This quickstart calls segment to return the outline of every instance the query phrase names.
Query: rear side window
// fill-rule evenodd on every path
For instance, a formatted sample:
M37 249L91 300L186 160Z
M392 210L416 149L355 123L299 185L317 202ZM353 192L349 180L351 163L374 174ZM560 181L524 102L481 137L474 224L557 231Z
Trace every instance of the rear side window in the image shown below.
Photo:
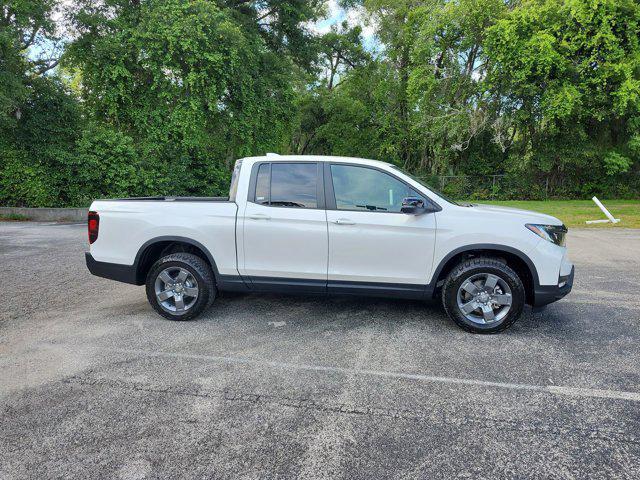
M270 164L262 164L259 168L256 181L255 202L262 205L269 205L270 187Z
M273 206L297 208L318 208L317 189L317 163L273 163L271 164L262 164L259 168L256 180L255 203Z
M235 202L236 198L237 191L239 179L239 175L242 163L242 160L237 160L234 167L231 180L229 195L229 201Z
M337 210L355 210L400 213L403 199L407 197L418 197L427 203L424 197L399 180L388 174L371 168L347 165L331 165L331 170Z

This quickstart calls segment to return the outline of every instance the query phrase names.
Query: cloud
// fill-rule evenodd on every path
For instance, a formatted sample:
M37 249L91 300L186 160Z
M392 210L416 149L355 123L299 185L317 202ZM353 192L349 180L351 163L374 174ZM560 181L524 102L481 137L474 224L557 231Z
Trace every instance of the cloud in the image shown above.
M363 6L358 6L349 9L346 13L346 19L349 26L362 26L362 34L365 39L371 38L375 36L376 25L373 20L366 12Z
M340 22L345 19L346 14L344 9L340 7L337 0L329 0L327 3L327 16L322 20L315 22L310 22L307 26L314 34L322 35L329 32L332 26Z
M337 0L327 0L327 13L326 17L316 22L310 22L307 26L311 32L317 35L322 35L330 31L331 27L344 21L351 27L358 26L362 28L363 45L368 50L372 52L379 50L380 45L376 38L376 25L375 20L368 15L364 7L360 6L353 7L346 10L340 6Z

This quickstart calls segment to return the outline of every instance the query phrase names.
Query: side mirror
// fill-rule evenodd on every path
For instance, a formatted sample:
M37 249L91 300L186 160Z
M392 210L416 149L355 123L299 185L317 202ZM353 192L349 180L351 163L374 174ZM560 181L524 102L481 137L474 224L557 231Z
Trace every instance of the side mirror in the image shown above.
M428 210L425 208L423 200L417 197L405 197L402 202L401 212L406 214L415 215L419 215L427 212Z

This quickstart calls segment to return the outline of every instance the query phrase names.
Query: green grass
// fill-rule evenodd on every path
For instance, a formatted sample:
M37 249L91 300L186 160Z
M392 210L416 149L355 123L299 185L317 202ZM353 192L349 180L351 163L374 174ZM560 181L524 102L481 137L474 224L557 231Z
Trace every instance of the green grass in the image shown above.
M612 200L600 199L606 208L611 212L614 217L622 220L616 224L595 224L587 225L584 221L589 220L607 219L602 212L592 200L559 200L537 201L485 201L476 203L482 203L526 209L551 215L560 219L569 227L600 228L640 228L640 200Z
M30 218L22 214L14 213L11 213L7 214L0 214L0 221L26 221L30 220Z

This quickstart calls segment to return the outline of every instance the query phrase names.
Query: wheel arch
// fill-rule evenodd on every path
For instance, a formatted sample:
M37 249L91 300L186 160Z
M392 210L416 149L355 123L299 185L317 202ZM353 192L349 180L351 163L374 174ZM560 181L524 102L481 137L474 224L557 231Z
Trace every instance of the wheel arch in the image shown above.
M197 241L187 237L175 236L161 236L150 239L141 246L136 255L134 264L136 275L136 284L141 285L145 283L146 276L153 263L160 258L163 254L167 254L181 251L197 255L207 262L211 268L216 282L218 281L219 273L216 263L211 253L204 245Z
M473 244L457 248L450 252L440 261L433 274L431 283L432 287L432 294L435 298L439 290L446 277L453 268L465 259L470 257L487 256L504 259L508 266L514 269L521 279L525 287L526 297L526 303L530 304L534 304L535 288L539 286L539 279L537 270L532 260L523 252L513 247L497 244Z

